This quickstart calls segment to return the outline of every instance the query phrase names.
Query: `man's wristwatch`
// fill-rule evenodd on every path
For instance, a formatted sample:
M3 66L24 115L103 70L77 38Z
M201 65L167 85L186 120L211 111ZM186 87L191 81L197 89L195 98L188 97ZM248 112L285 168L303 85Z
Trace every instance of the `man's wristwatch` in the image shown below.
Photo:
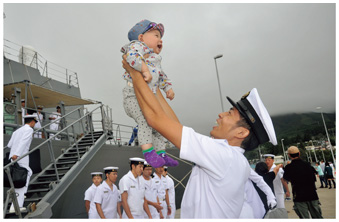
M171 208L171 206L166 206L169 208Z

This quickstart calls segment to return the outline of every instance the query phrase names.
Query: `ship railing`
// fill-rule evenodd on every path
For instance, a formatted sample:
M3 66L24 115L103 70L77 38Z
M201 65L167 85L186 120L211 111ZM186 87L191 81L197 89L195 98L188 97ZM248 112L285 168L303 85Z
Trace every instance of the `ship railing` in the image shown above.
M103 118L100 120L93 120L93 126L96 131L102 131L104 128L107 132L108 138L107 143L121 146L122 145L127 145L130 139L133 132L134 127L133 126L116 123L113 123L112 116L112 108L106 105L105 104L101 110L94 113L93 112L93 116L96 116L101 115ZM138 143L134 143L134 145L138 145Z
M4 44L3 48L4 52L4 57L20 63L24 64L33 68L38 69L41 75L67 84L67 85L72 86L79 88L79 83L78 76L76 72L56 64L46 59L40 54L31 47L27 46L22 46L6 39L4 39Z
M130 139L133 132L134 127L132 126L121 124L116 123L112 123L113 135L115 135L115 137L111 140L113 141L115 145L120 145L118 146L124 145L128 145ZM138 146L138 143L134 143L134 145Z
M52 141L60 135L65 132L69 135L68 131L72 131L73 137L73 143L75 144L77 151L78 160L80 160L80 155L78 145L79 141L75 135L74 125L84 120L88 123L88 132L86 133L91 133L92 137L92 143L94 143L94 128L92 122L92 117L94 112L100 109L103 110L103 105L101 104L99 106L90 112L88 112L83 116L61 130L60 131L56 131L54 135L50 137L43 142L38 145L25 154L19 157L15 160L5 166L4 165L4 170L7 175L9 180L10 188L7 192L6 200L4 205L3 214L5 217L7 208L10 198L12 198L13 203L16 214L22 219L22 215L18 203L12 178L11 176L10 167L22 159L26 157L37 150L43 148L47 143L51 161L53 165L55 170L55 174L57 179L57 183L61 182L59 174L57 170L56 160L52 144ZM46 127L56 121L53 121L49 124L48 124L42 128L34 131L36 132L43 130L47 139ZM62 117L62 119L82 108L81 106ZM103 127L104 133L108 133L107 132L103 125ZM5 146L4 149L9 147Z
M79 107L75 109L60 117L60 119L51 121L47 124L40 128L34 130L34 134L36 134L39 132L48 134L47 135L47 137L44 138L48 138L48 136L51 133L55 134L55 133L59 131L49 129L51 124L56 123L66 125L68 121L65 120L68 119L79 119L70 117L72 113L78 113L79 116L83 116L80 114L82 113L81 111L85 108L81 107ZM9 123L3 122L4 128L10 127L14 129L20 128L22 126L14 123ZM80 124L83 131L84 133L88 127L86 126L84 126L84 121L82 121L76 124ZM66 132L59 134L66 137L73 137L73 134L69 134ZM26 111L27 114L27 110L34 111L37 113L38 113L38 110L33 108L24 108ZM40 121L38 122L42 122L39 118L40 118L38 114L36 118ZM45 112L44 112L47 117L48 114L52 114L53 113ZM11 104L14 106L15 106L15 104Z

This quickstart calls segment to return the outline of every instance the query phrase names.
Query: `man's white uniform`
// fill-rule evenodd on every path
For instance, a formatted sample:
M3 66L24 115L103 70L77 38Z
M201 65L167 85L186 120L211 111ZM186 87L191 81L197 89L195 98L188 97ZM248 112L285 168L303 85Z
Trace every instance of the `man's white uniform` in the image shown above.
M281 180L283 177L284 172L282 168L281 167L276 175L275 179L273 180L274 192L276 197L277 203L277 208L285 208L284 201L285 194L284 192L283 185ZM273 162L273 164L269 172L272 172L276 166Z
M176 210L175 199L175 191L174 182L172 178L171 179L168 175L165 177L167 180L168 192L170 205L171 207L171 215L167 215L166 218L169 219L174 219L175 217ZM165 218L165 215L164 216Z
M25 125L24 118L25 114L26 116L26 111L24 107L21 107L22 121L22 125Z
M144 208L143 208L145 193L145 188L139 177L135 178L132 172L130 171L120 179L119 184L120 192L121 196L126 190L128 194L127 202L130 209L132 215L134 219L144 219ZM123 220L128 218L125 212L125 210L122 215Z
M51 118L55 118L57 119L51 120L52 125L51 123L50 128L52 130L58 131L59 129L59 125L61 117L61 114L57 112L53 112L49 117ZM59 138L55 137L54 139L56 140L60 140ZM55 134L50 133L50 137L51 137Z
M245 149L229 145L226 139L213 139L195 132L190 128L183 126L180 156L180 158L194 162L196 165L193 169L185 190L181 206L181 218L239 218L241 210L243 205L244 199L245 184L250 174L250 166L243 154Z
M116 185L114 183L113 186L113 190L111 190L109 186L106 182L107 181L103 181L102 184L97 187L95 195L93 201L100 204L103 211L104 215L107 219L112 219L117 218L117 205L119 201L119 191Z
M265 215L266 211L263 203L256 189L254 188L253 183L255 183L259 189L261 189L266 195L267 199L267 203L269 207L274 207L277 203L275 199L276 199L270 187L267 185L262 176L259 175L253 170L252 169L249 178L246 183L245 188L245 200L242 211L240 217L241 218L252 219L250 218L262 219Z
M145 198L149 201L153 202L157 202L157 188L152 178L149 179L151 180L147 180L142 176L139 177L141 183L143 183L143 185L145 188ZM156 208L148 204L150 212L152 216L152 219L160 219L160 216ZM149 218L145 211L144 214L144 218L148 219Z
M164 217L165 219L167 215L167 210L166 195L166 190L168 189L167 180L163 175L161 175L161 179L154 171L153 177L154 175L153 179L152 179L155 184L155 185L157 188L157 194L162 207L164 208L161 210Z
M40 129L42 127L41 123L43 120L43 115L40 113L33 113L34 116L35 114L37 121L34 127L35 131L37 129ZM34 138L42 138L42 132L40 131L35 133L34 134Z
M18 158L19 158L30 151L29 150L33 137L33 133L34 131L29 125L25 124L25 125L21 127L13 133L11 138L7 146L11 149L10 152L9 158L10 158L14 155L18 156ZM28 171L27 179L26 184L24 187L20 188L15 188L15 192L17 193L17 196L19 207L23 207L24 199L24 194L27 192L28 186L32 172L31 168L29 166L29 156L27 156L17 162L20 166L26 168Z
M85 196L84 200L90 201L90 208L88 214L88 218L91 219L100 219L100 217L97 211L95 202L94 201L94 197L96 192L97 186L94 184L92 184L85 192Z

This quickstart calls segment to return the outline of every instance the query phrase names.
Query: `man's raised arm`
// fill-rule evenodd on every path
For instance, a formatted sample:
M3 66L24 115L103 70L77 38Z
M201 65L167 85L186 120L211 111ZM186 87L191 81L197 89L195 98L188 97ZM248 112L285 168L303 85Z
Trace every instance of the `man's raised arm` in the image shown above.
M167 103L162 96L158 96L158 100L148 86L140 73L129 66L129 65L124 58L123 63L124 69L131 75L134 89L139 105L148 124L162 135L177 147L180 149L181 144L182 128L183 126L177 121L174 118L167 115L168 109L166 113L162 107L166 107L163 103ZM162 105L158 102L161 101Z

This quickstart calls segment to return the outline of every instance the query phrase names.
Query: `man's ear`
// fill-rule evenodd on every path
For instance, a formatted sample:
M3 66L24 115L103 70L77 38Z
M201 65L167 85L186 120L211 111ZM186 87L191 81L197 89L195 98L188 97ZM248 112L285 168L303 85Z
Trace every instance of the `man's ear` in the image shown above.
M243 139L247 137L250 133L250 132L247 128L243 127L238 127L238 131L236 135L236 137L241 138L239 139Z
M143 41L143 34L139 34L138 39L139 41Z

